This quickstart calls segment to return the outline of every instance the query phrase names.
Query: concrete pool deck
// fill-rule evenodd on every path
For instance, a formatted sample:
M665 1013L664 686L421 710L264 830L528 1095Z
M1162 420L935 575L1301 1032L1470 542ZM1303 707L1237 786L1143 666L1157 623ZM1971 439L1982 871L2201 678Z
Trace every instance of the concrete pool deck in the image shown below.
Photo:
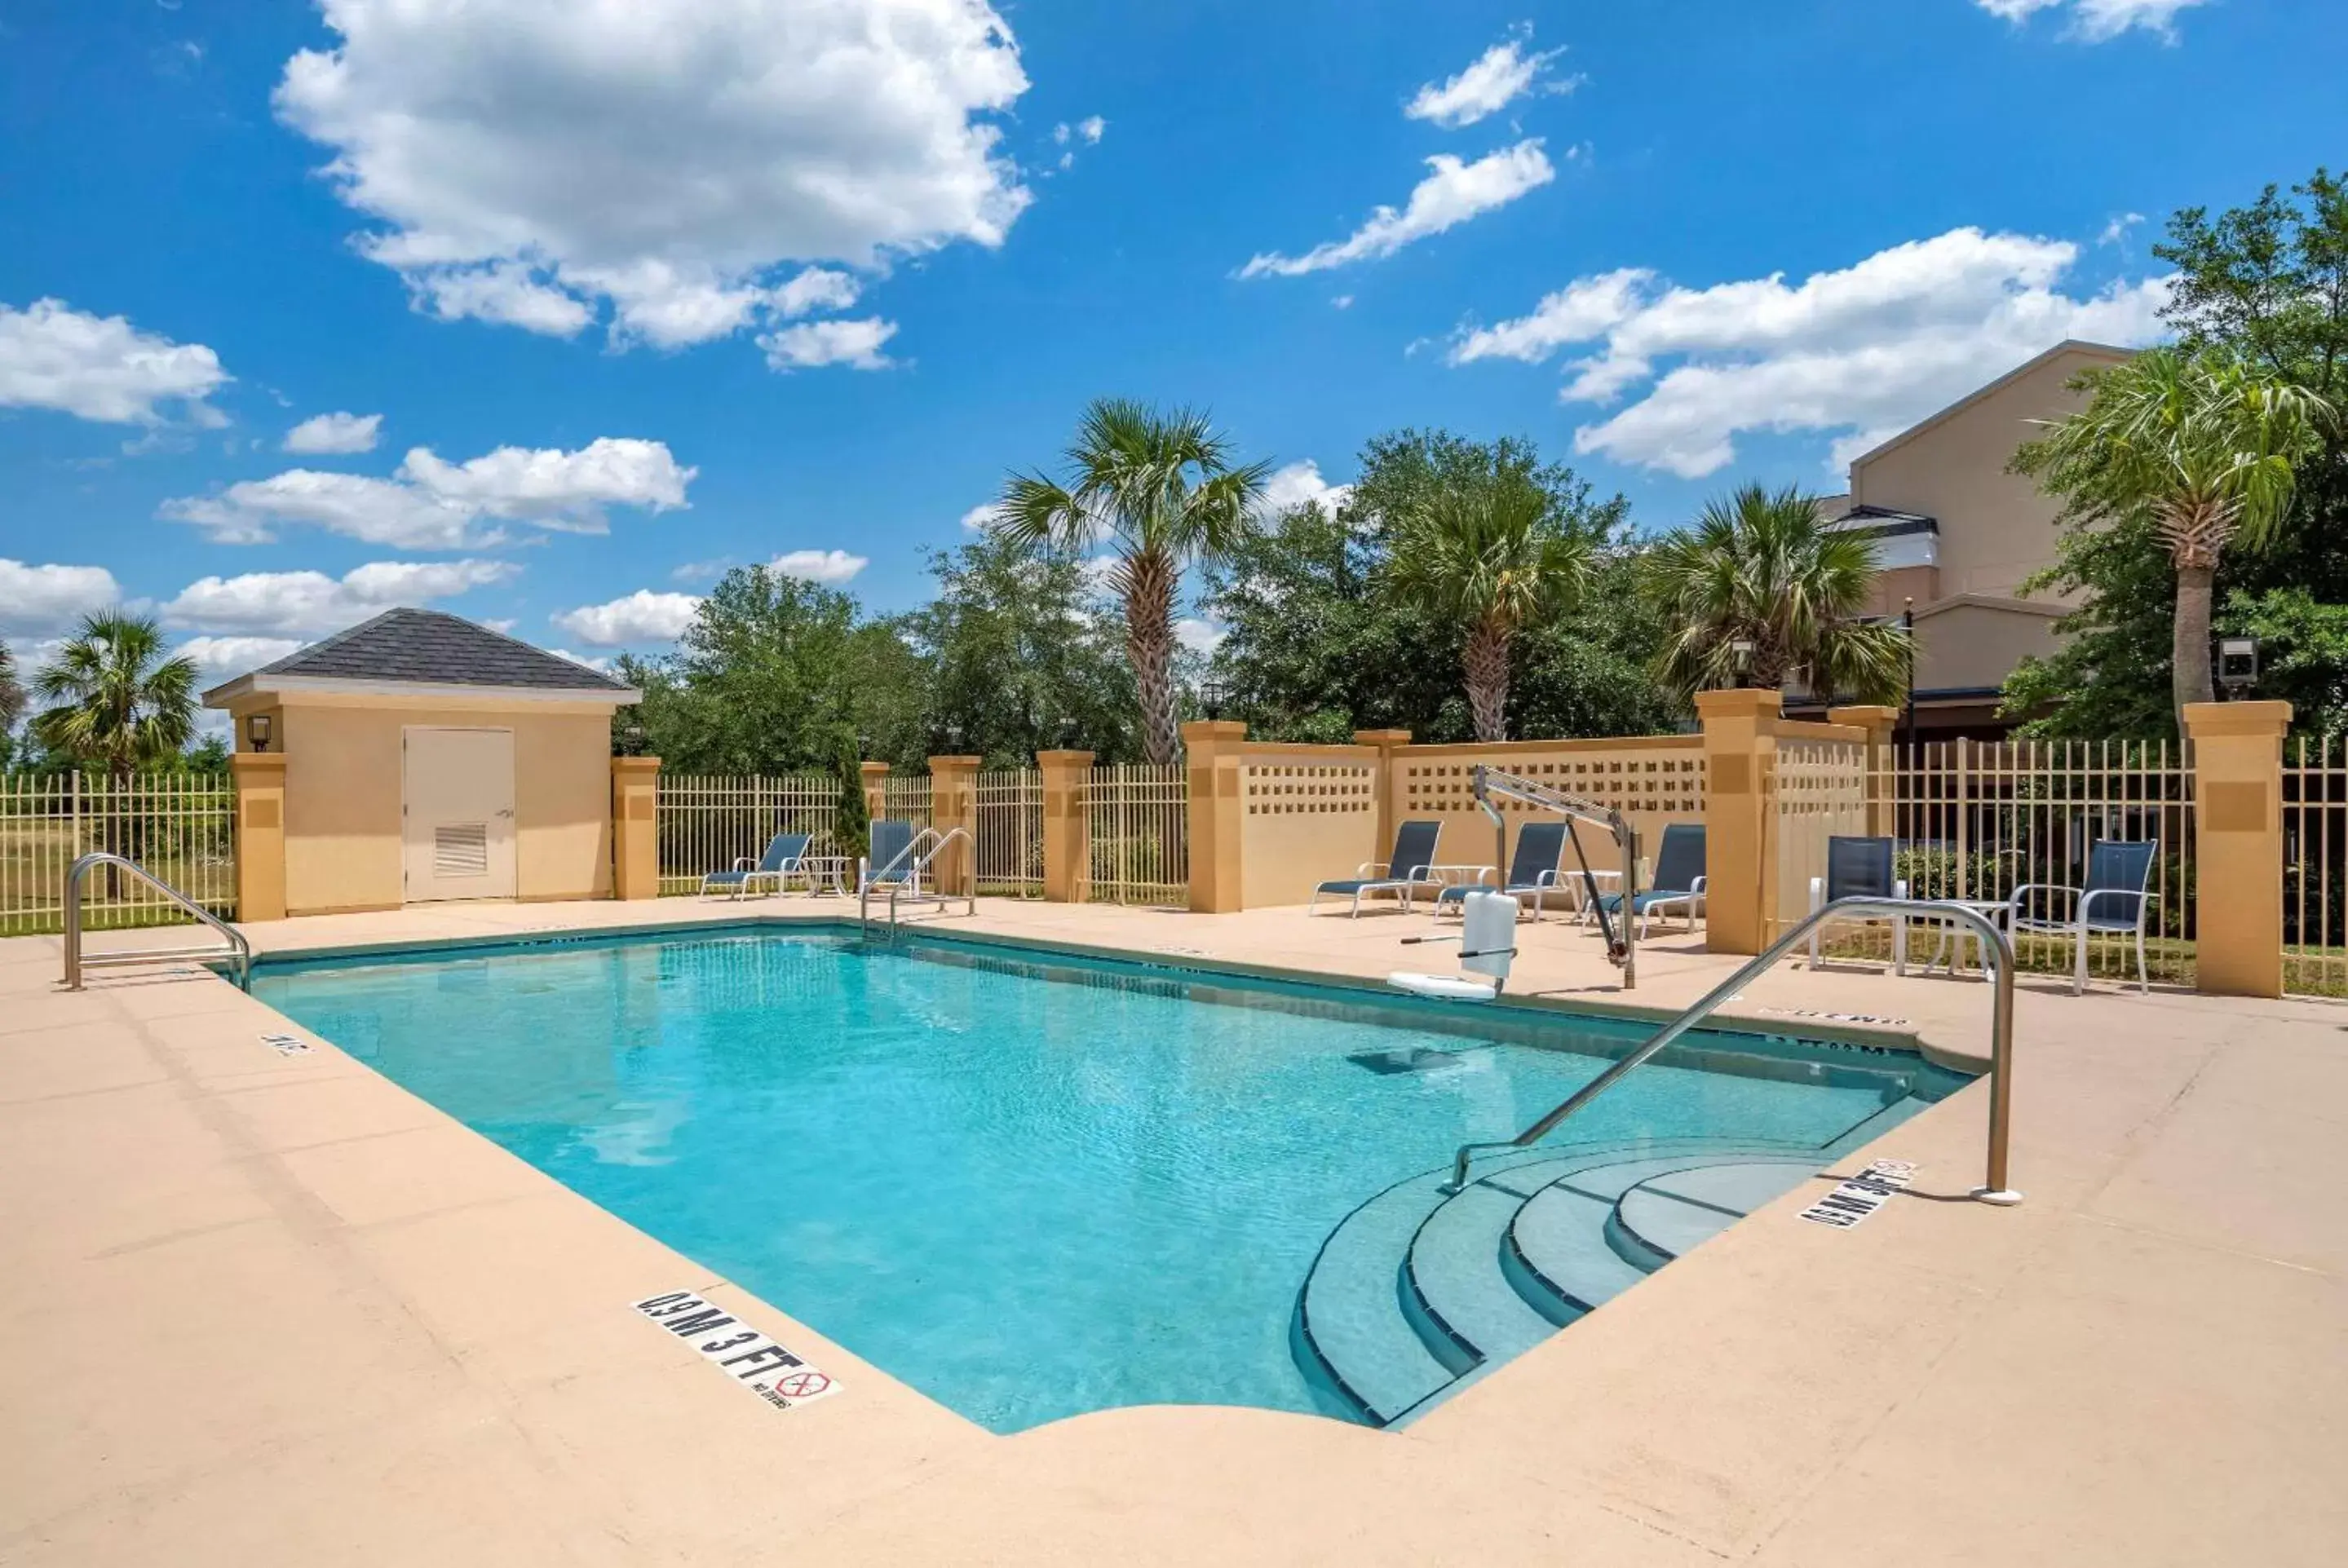
M1866 1152L1919 1162L1914 1189L1849 1232L1797 1222L1803 1194L1782 1199L1398 1433L1254 1409L1150 1408L1098 1412L1005 1439L986 1433L583 1200L329 1046L281 1057L259 1035L303 1031L216 978L108 972L78 996L58 991L57 940L0 940L0 1562L14 1563L2337 1563L2348 1552L2348 1007L2066 989L2027 976L2019 1000L2013 1211L1954 1201L1980 1179L1984 1093L1972 1089L1904 1123ZM1395 947L1422 919L1257 911L1227 917L994 901L940 929L1349 976L1448 965L1440 949ZM247 927L262 952L753 918L839 917L839 903L451 906ZM1781 967L1731 1011L1787 1033L1823 1027L1797 1011L1884 1017L1956 1053L1980 1050L1988 993L1975 981ZM639 1297L695 1288L841 1378L839 1397L778 1412L629 1308ZM1591 938L1556 923L1525 927L1515 989L1595 1005L1619 999ZM1641 1006L1684 1005L1735 965L1662 934L1642 951Z

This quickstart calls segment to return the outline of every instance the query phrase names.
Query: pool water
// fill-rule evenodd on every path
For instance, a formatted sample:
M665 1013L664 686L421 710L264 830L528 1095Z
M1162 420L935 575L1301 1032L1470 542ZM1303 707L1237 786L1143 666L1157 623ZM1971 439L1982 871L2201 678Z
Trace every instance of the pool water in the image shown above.
M1111 1405L1211 1401L1306 1411L1327 1407L1291 1354L1290 1326L1299 1288L1323 1239L1354 1206L1399 1179L1446 1162L1461 1141L1507 1137L1600 1071L1645 1031L1607 1020L1468 1009L921 938L870 949L843 934L758 932L616 939L263 967L256 995L613 1213L776 1304L914 1387L998 1432ZM1576 1122L1576 1141L1710 1138L1822 1149L1868 1119L1894 1117L1962 1081L1909 1057L1702 1032L1625 1080Z

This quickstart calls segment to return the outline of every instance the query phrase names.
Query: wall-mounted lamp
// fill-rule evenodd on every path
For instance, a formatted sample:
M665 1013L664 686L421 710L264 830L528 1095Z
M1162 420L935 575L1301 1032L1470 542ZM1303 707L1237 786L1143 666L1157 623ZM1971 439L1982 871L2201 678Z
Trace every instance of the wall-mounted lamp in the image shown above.
M2230 700L2239 700L2255 685L2258 673L2258 645L2255 639L2247 637L2225 637L2219 641L2216 665L2216 681Z
M273 730L273 717L264 712L249 715L246 723L247 739L251 749L257 753L268 752Z

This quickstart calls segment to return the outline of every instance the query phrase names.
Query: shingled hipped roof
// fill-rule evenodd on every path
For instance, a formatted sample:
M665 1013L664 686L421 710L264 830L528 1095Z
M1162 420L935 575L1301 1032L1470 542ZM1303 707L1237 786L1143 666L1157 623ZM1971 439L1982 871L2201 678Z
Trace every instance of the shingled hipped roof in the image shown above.
M210 703L250 686L265 688L282 679L291 683L358 682L539 691L550 695L633 695L626 683L567 659L446 612L401 607L387 611L205 693Z

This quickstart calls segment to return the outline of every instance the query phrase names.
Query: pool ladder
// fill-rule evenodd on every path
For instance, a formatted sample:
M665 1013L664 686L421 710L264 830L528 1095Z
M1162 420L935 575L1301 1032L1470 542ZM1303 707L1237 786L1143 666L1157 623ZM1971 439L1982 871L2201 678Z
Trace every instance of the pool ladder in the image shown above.
M936 904L942 909L953 896L922 890L922 883L933 860L957 839L970 846L972 861L966 880L968 891L959 896L965 901L965 915L975 915L975 844L967 829L957 826L941 833L935 827L925 827L887 866L860 876L859 921L868 930L872 923L869 903L877 885L887 893L887 924L892 938L899 926L901 899L909 896L917 902Z
M249 990L252 953L244 934L129 858L116 853L99 851L82 855L69 867L64 883L64 986L70 990L81 990L85 969L181 960L230 960L238 987ZM180 910L221 934L226 945L217 948L149 948L93 954L84 952L83 886L89 871L99 865L125 870L162 895Z
M1993 986L1991 1082L1985 1183L1970 1194L1978 1201L2007 1207L2022 1201L2022 1194L2008 1186L2014 958L2010 937L1993 919L1963 903L1856 897L1834 900L1794 925L1771 945L1645 1041L1511 1139L1465 1143L1456 1152L1450 1191L1457 1193L1468 1185L1470 1163L1478 1153L1521 1149L1537 1143L1694 1027L1806 941L1812 931L1831 919L1859 917L1900 917L1950 921L1971 928L1980 938L1990 959Z

